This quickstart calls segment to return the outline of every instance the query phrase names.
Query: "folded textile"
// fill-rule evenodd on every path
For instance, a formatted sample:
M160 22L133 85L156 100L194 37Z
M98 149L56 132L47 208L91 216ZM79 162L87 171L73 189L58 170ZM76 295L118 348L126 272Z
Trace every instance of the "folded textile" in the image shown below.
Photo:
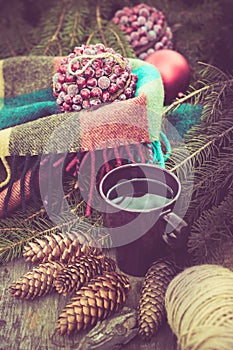
M16 155L20 156L83 151L95 150L128 144L159 142L164 94L162 80L158 70L151 65L137 59L130 59L132 65L133 73L138 75L137 91L135 97L128 100L105 104L93 109L77 112L59 113L56 102L52 94L52 77L60 61L60 57L19 57L2 60L0 66L1 87L0 96L1 100L0 123L2 129L0 133L0 157L7 172L6 179L0 184L1 188L8 183L10 178L10 170L6 161L6 157Z
M95 157L100 157L105 171L111 169L107 161L115 157L117 166L121 164L121 156L129 162L157 162L164 167L164 158L159 137L160 133L164 94L162 79L156 68L138 59L130 59L132 66L133 73L138 76L137 90L134 98L123 101L114 102L78 112L61 113L52 92L52 78L60 63L60 57L35 57L31 56L11 58L0 61L0 170L0 190L5 189L1 194L2 212L4 216L13 201L13 190L17 187L23 207L28 194L27 185L32 195L38 184L38 171L42 164L41 159L48 154L47 162L49 165L45 189L45 196L42 201L48 197L53 180L53 170L56 164L65 158L69 160L68 168L77 172L79 167L83 169L83 163L88 164L89 158L88 173L83 176L90 175L88 186L87 215L89 215L93 194L96 175L98 171ZM20 163L22 159L21 172L15 169ZM31 157L35 160L31 169ZM66 157L68 153L72 157Z
M157 69L146 62L136 59L129 59L132 65L132 72L138 76L137 88L135 97L128 100L101 105L97 108L77 112L61 113L52 92L52 78L60 63L61 57L46 57L31 56L10 58L0 61L0 160L0 189L6 188L7 197L4 203L5 209L10 199L11 191L18 178L12 170L12 164L16 163L14 158L24 159L25 163L21 168L22 172L19 187L22 196L24 192L26 174L30 173L29 158L40 156L35 164L39 165L41 155L50 154L77 154L78 157L88 151L94 151L103 150L103 162L106 162L106 149L115 151L108 155L119 157L119 148L126 146L126 156L131 161L139 161L156 162L165 167L165 157L162 151L160 139L164 94L162 79ZM147 159L138 145L145 145L148 149ZM176 122L176 118L181 121L179 114L170 118ZM71 163L77 167L77 160L71 158ZM37 174L34 168L31 174ZM35 184L32 180L29 184Z

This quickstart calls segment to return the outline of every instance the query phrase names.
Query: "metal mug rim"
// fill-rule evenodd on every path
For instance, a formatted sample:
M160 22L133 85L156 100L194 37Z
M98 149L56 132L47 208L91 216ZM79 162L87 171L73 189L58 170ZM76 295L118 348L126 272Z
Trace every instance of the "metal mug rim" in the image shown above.
M174 203L176 202L180 195L181 191L181 184L177 176L170 171L170 170L160 167L159 165L153 164L131 163L133 164L124 164L112 169L104 175L100 182L99 187L99 192L101 196L102 199L109 205L113 207L122 211L132 212L139 213L147 213L152 212L156 210L160 211L164 209L165 210L169 207ZM166 173L174 179L177 183L178 187L177 192L174 198L162 207L146 209L131 209L123 208L118 205L114 203L106 197L103 191L103 184L107 177L111 175L120 169L130 167L138 167L138 166L150 168L154 168L158 169L158 170Z

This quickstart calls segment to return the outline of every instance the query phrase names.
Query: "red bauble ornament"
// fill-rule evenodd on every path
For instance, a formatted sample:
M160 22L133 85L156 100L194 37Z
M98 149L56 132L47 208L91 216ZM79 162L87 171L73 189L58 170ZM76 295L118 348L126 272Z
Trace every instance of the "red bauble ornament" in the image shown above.
M172 100L176 98L180 92L185 92L189 86L190 78L190 70L189 65L186 59L181 54L176 51L172 50L165 49L163 50L157 51L148 56L145 61L151 64L157 68L161 75L163 81L165 93L165 104L170 104Z

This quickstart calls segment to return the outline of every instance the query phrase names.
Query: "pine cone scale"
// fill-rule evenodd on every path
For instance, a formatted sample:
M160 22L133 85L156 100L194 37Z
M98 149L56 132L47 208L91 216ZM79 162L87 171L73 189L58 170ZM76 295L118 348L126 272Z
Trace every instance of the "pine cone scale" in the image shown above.
M75 262L77 258L85 254L100 255L101 253L101 249L96 247L91 247L80 243L77 238L69 236L66 234L56 233L48 236L44 236L41 239L37 238L33 242L29 242L24 248L23 256L25 257L26 261L30 261L38 263L43 263L49 261L59 261L66 264Z
M48 262L34 267L31 271L28 272L24 275L20 277L18 281L12 283L10 287L10 291L11 295L18 298L33 299L38 296L42 296L48 294L54 289L53 282L58 270L63 269L64 265L58 262Z
M72 298L69 304L68 303L58 319L57 333L70 335L74 330L79 331L88 327L96 324L99 319L103 319L109 316L114 311L119 309L125 299L124 295L128 293L130 287L128 278L113 271L111 272L105 272L103 275L94 277L86 286L80 288ZM68 316L70 312L75 314L75 318L69 318Z
M77 258L76 263L70 264L60 271L56 277L54 283L56 290L64 295L71 293L79 289L94 277L101 274L105 271L114 271L116 267L115 262L111 258L100 256L88 255L90 256L81 256L78 260Z
M139 304L138 320L139 328L139 333L142 337L146 339L150 339L156 332L161 325L165 319L166 315L165 304L165 295L167 287L172 278L177 274L177 270L175 266L170 260L160 259L152 264L151 268L147 272L143 284L140 297Z

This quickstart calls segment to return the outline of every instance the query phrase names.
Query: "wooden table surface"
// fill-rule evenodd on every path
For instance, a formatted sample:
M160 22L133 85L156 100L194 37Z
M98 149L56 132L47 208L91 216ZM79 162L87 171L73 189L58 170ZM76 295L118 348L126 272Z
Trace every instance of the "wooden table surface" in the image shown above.
M29 263L27 263L22 259L17 259L4 265L0 265L0 350L76 350L80 341L86 335L85 331L68 337L55 334L54 332L59 314L70 298L69 296L65 297L55 293L36 299L33 301L13 299L9 294L9 288L10 284L26 272L33 266ZM167 324L165 324L157 335L148 343L144 342L137 336L129 343L123 346L122 349L127 350L176 350L176 345L175 338ZM136 308L138 304L139 295L143 278L129 276L132 286L126 305Z

